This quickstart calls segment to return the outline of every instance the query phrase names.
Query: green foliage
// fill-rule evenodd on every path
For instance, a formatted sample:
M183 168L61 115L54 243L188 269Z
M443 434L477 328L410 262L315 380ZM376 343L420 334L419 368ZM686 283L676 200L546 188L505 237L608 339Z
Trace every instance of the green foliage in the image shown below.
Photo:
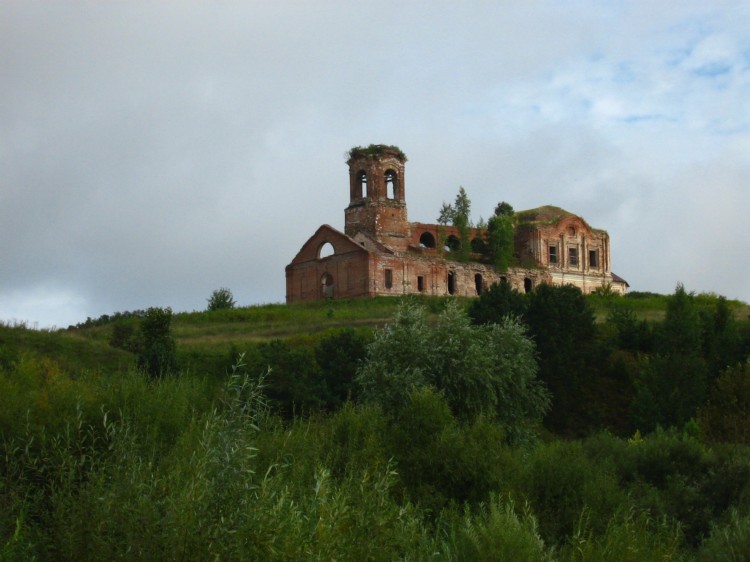
M121 350L114 349L105 341L83 338L76 334L66 331L32 330L22 326L11 327L0 324L0 366L10 367L26 354L56 362L61 368L71 371L104 370L114 373L127 370L133 362L132 355Z
M701 430L705 438L712 442L724 442L739 443L750 445L750 359L744 363L727 368L721 376L714 383L708 403L700 409L699 417Z
M483 417L461 425L451 412L447 403L440 395L429 389L421 389L412 392L409 403L399 412L398 418L390 420L387 436L384 440L398 467L398 472L408 498L432 513L437 513L447 505L468 502L472 505L489 499L491 493L501 488L505 471L515 466L516 462L507 448L502 445L507 439L502 427Z
M471 222L470 217L471 203L464 188L461 186L453 204L443 203L438 220L438 224L443 225L452 225L458 232L458 238L455 242L448 238L445 245L451 250L451 258L460 261L468 261L471 253Z
M656 342L657 355L649 362L645 363L633 405L635 422L639 429L650 431L659 426L681 428L696 415L697 409L706 401L708 384L706 363L701 353L702 329L699 316L692 297L680 283L668 301L665 319Z
M176 371L175 341L172 337L170 328L172 317L172 308L163 308L153 307L148 309L140 325L140 345L137 360L137 365L152 377L157 377Z
M599 562L604 560L622 562L663 562L681 560L679 527L662 520L655 520L646 513L629 510L623 514L617 514L611 518L604 533L593 532L590 527L590 519L587 514L581 517L578 528L561 550L559 559L579 562Z
M305 415L325 407L327 394L324 380L316 362L314 350L311 346L294 344L285 340L277 339L267 343L262 343L249 349L245 358L248 370L254 373L269 371L264 390L271 406L286 419L290 419L295 415Z
M547 384L552 396L552 407L544 423L551 429L562 432L580 433L590 424L585 395L596 386L596 331L593 310L579 289L571 285L558 286L542 284L529 294L525 319L539 351L540 378Z
M487 325L470 326L459 299L414 299L368 342L368 327L382 326L399 306L395 299L258 307L176 315L168 329L179 333L180 351L220 355L222 382L193 367L179 376L152 377L131 369L132 354L106 345L108 341L140 341L139 318L120 318L105 325L57 333L0 327L0 560L222 559L673 560L744 560L749 547L750 449L745 443L746 361L750 328L731 302L709 295L617 299L607 304L608 320L588 331L586 321L566 325L582 305L568 292L546 301L548 325L536 340L544 361L580 368L559 371L573 405L566 420L591 420L602 411L626 419L628 398L637 393L634 413L658 424L685 425L686 431L658 430L624 440L603 432L579 441L533 440L544 394L535 392L534 348L517 322L501 320L510 308L533 299L504 289L497 294L496 313L487 305ZM351 375L360 366L360 377L371 358L377 366L364 404L349 402ZM663 325L641 322L648 302L659 303L671 318ZM691 411L702 371L712 393L693 419ZM568 364L548 353L571 346L588 359ZM246 359L226 376L227 349L247 349ZM578 335L572 344L554 329L556 324ZM357 331L330 328L356 323ZM117 335L119 323L133 326Z
M112 325L112 331L109 341L109 345L115 348L122 349L136 354L139 350L140 343L137 323L131 320L120 320Z
M657 352L666 355L692 355L701 351L701 326L699 314L694 302L694 295L687 293L682 284L678 284L674 293L668 300L665 319L663 323L657 344Z
M510 265L513 259L515 248L514 244L515 236L514 226L513 209L508 203L502 202L496 207L495 214L488 220L487 235L487 247L491 262L496 269L501 272L505 272Z
M512 502L502 502L494 496L487 504L481 504L477 514L471 514L467 508L463 518L451 525L452 531L443 546L446 559L454 561L499 562L538 562L552 558L545 548L545 544L538 533L536 520L528 509L518 515Z
M90 372L69 374L53 359L26 354L0 370L0 560L218 559L510 560L654 560L658 559L741 560L748 540L747 504L750 499L750 448L742 445L706 447L694 438L673 432L659 432L625 441L603 433L578 442L532 442L521 448L507 445L504 426L483 415L462 423L440 393L426 387L411 393L396 417L385 415L378 406L347 403L334 413L283 421L269 413L264 386L271 378L240 362L219 388L200 375L152 378L136 371L114 376Z
M703 354L707 363L709 379L713 380L729 366L741 363L750 355L747 351L743 349L739 324L735 319L728 301L723 297L717 297L714 304L706 308L702 309L700 313L702 328L702 344Z
M750 558L750 513L742 513L736 509L732 509L727 522L723 524L714 524L710 535L700 548L697 559L701 562L747 562Z
M536 379L535 348L516 319L505 319L499 324L475 327L470 325L468 315L453 302L439 315L435 325L427 325L423 308L407 303L401 308L393 321L375 334L374 340L368 347L367 359L357 374L363 400L379 403L388 414L395 415L406 405L413 390L421 388L432 388L443 394L453 413L461 420L471 420L486 414L504 424L511 440L522 440L533 434L533 428L548 407L548 394Z
M371 144L366 147L356 146L350 149L347 154L348 158L350 159L362 157L378 157L386 155L393 155L400 159L402 162L406 162L407 158L404 152L398 147L393 145L375 144Z
M634 422L637 428L643 431L653 431L657 426L681 428L696 415L698 409L706 400L706 368L704 359L695 353L687 355L656 355L649 361L643 362L639 379L636 384L636 393L632 407Z
M226 309L232 309L235 305L235 301L232 293L230 289L223 287L213 291L211 295L207 300L208 303L207 310L209 312Z
M653 332L649 324L643 320L639 320L633 308L627 304L610 307L607 322L615 327L617 334L617 346L622 350L634 352L643 352L647 353L653 351L654 344L653 339Z
M352 398L353 383L357 368L365 358L367 339L363 334L350 328L332 332L321 339L314 351L316 361L327 388L327 409L336 410L348 399Z
M416 389L430 386L427 370L432 352L425 309L410 302L403 302L400 306L393 320L381 329L375 331L372 342L368 345L366 361L362 364L357 373L356 380L363 401L379 404L386 413L393 415L407 403L411 392Z
M500 283L494 283L476 299L472 301L468 311L469 316L474 324L482 324L499 323L506 315L522 319L525 315L527 303L525 296L512 287L504 278Z
M521 488L538 519L541 536L549 543L562 544L572 536L578 526L581 515L585 512L595 526L594 530L597 534L603 532L606 523L626 501L626 496L610 467L592 462L586 455L580 442L555 442L533 450L527 461L528 465L521 478Z

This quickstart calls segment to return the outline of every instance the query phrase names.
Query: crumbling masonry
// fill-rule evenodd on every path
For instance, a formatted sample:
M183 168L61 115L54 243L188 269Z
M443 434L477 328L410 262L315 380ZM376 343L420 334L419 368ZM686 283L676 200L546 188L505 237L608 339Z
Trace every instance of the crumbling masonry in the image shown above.
M527 267L512 267L502 273L476 255L468 262L453 261L446 241L459 235L455 228L433 224L408 222L405 194L405 156L398 148L381 145L372 145L366 149L352 149L348 162L350 202L345 211L344 233L323 224L305 243L286 269L286 301L292 302L333 298L346 298L412 294L476 296L492 284L504 279L520 291L528 292L541 283L576 285L585 293L607 286L615 292L625 293L628 286L624 280L611 273L609 236L606 231L590 227L582 218L557 207L547 206L515 213L515 259ZM471 231L472 238L483 238L485 233L477 228Z

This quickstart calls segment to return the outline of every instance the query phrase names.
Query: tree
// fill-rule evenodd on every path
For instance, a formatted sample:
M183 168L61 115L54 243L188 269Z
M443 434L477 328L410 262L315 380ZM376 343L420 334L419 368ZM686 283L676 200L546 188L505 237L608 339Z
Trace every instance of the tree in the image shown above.
M637 386L633 407L635 420L640 430L651 430L659 426L674 426L679 428L695 416L698 407L705 403L707 396L707 369L705 360L702 355L702 327L692 294L687 293L682 284L678 284L674 293L668 300L665 318L656 344L657 354L645 367Z
M504 201L499 203L495 208L494 213L495 216L514 216L514 210L512 206Z
M170 307L164 308L153 307L148 309L140 325L140 350L137 357L137 365L151 376L155 377L167 374L176 370L176 361L175 342L171 335L171 325L172 311Z
M711 380L715 380L727 366L741 362L746 356L741 348L740 332L726 298L721 295L715 302L712 310L701 311L702 337L703 354L706 360Z
M525 295L520 293L510 285L506 279L501 279L501 283L493 283L488 290L482 292L479 298L473 300L468 312L473 324L481 324L500 323L505 316L512 316L523 319L526 309L527 303Z
M360 363L365 357L367 340L362 334L350 328L345 328L323 337L315 349L315 358L327 390L327 403L329 410L336 410L350 397L356 372Z
M534 344L526 334L523 326L516 319L504 318L499 324L472 326L466 313L455 302L449 302L435 324L427 323L425 309L412 303L403 305L392 322L376 333L373 341L368 347L366 360L358 371L357 378L363 400L379 403L388 414L397 417L409 401L413 392L422 388L429 388L442 394L458 420L470 421L485 415L503 425L511 441L527 439L549 406L549 397L545 388L538 380Z
M538 348L540 361L540 377L548 386L552 394L552 407L544 423L552 430L566 432L577 432L590 423L587 400L584 392L594 387L596 375L595 346L596 331L594 314L590 304L577 287L571 285L555 286L542 283L528 297L528 305L525 317Z
M207 311L214 311L224 309L231 309L235 307L235 303L231 290L223 287L213 291L211 295L207 300L208 302Z
M460 261L468 261L471 251L471 230L470 213L471 203L464 188L460 187L459 192L456 197L453 205L443 203L438 220L438 224L445 226L450 225L456 228L459 235L457 241L446 240L446 244L455 255L455 258Z
M488 241L487 246L491 261L495 268L501 272L506 272L512 261L514 253L514 231L513 218L514 212L512 206L504 201L496 205L495 214L488 220L487 237Z
M657 351L662 355L699 353L702 345L702 328L699 315L694 302L694 295L687 292L681 283L676 286L675 293L667 300L666 314L657 343Z
M699 417L701 431L710 440L714 442L729 442L750 445L750 359L743 364L738 364L725 370L714 383L709 402L701 408Z

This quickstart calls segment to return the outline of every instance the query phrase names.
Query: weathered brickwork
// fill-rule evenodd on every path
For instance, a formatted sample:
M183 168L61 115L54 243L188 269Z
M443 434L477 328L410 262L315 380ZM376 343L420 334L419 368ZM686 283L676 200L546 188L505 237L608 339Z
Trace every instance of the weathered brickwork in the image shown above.
M605 231L592 228L580 217L556 207L548 206L516 213L515 252L519 262L528 267L513 267L502 273L479 261L460 262L451 259L444 245L448 237L458 235L454 228L433 224L408 222L405 195L405 158L399 150L387 146L373 152L353 154L348 162L350 174L350 203L345 212L345 230L341 232L328 225L321 226L303 246L286 269L287 302L323 299L413 294L475 296L503 278L520 291L529 291L541 283L572 284L587 293L609 284L615 292L625 293L628 283L611 273L609 236ZM485 234L474 228L470 236L480 238Z

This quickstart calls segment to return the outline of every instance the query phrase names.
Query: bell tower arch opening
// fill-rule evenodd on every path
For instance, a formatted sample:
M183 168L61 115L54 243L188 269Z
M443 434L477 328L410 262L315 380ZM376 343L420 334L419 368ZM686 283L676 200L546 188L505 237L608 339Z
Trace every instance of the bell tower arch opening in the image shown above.
M381 242L399 249L406 249L411 234L407 216L405 193L405 169L406 155L396 146L372 144L366 147L354 147L348 153L347 163L350 177L350 202L345 211L345 233L350 236L362 232Z

